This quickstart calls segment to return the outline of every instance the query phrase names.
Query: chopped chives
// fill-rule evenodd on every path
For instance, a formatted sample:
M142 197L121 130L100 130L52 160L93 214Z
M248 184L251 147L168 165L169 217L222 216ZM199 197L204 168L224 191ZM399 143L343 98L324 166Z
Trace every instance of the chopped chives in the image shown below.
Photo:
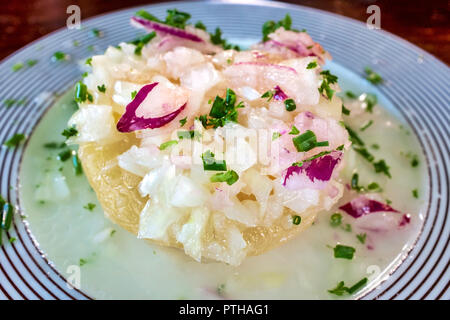
M267 91L264 93L263 94L261 97L262 98L267 98L267 101L270 102L274 95L274 91L272 90L268 90L270 91Z
M284 100L285 108L286 110L290 112L295 110L296 109L296 105L294 100L290 98L291 99L288 99Z
M310 130L307 130L306 132L298 136L293 138L293 143L297 150L297 151L302 152L306 152L318 146L327 146L329 145L328 141L317 142L317 139L315 133Z
M77 154L75 152L72 156L72 162L74 170L75 175L81 175L83 172L83 170L79 159Z
M179 121L181 127L182 127L186 124L187 120L187 117L184 118L180 120Z
M93 210L96 206L96 205L92 203L88 203L84 206L82 207L85 209L90 211L94 211Z
M6 202L6 203L3 204L2 211L2 215L1 224L0 226L3 230L8 231L11 225L13 216L13 209L12 205Z
M296 125L294 125L289 133L291 135L296 135L300 133L300 131L294 126Z
M351 294L352 294L358 291L367 284L368 280L366 277L361 280L348 289L347 290L348 293Z
M65 60L66 58L66 54L60 51L56 51L53 55L52 57L52 61L58 61Z
M412 193L413 197L417 199L418 197L419 199L418 189L414 189L413 191L412 189Z
M338 296L341 296L346 293L351 294L352 294L358 291L367 284L368 280L366 277L365 277L352 286L350 288L346 287L344 281L340 281L337 285L336 288L328 290L328 292L334 294Z
M373 124L373 120L369 120L368 122L363 125L360 129L360 131L364 131L368 128Z
M349 260L353 259L355 250L355 248L349 246L341 245L335 245L337 246L333 249L334 251L334 257L337 258L347 259Z
M359 146L364 146L364 143L361 139L356 133L356 132L347 125L345 127L347 130L349 134L350 141L354 144L361 145Z
M226 162L225 160L221 160L219 161L214 158L215 154L208 150L206 152L202 154L203 167L205 171L226 171L227 169Z
M37 64L38 60L34 59L30 59L26 61L27 66L30 67L31 67Z
M351 91L346 91L345 94L348 98L354 99L358 98L356 97L358 96Z
M364 70L366 74L366 79L369 81L373 84L379 84L383 82L383 80L381 76L377 73L373 71L370 67L366 67Z
M65 139L71 138L69 137L76 136L78 134L78 130L74 127L69 127L65 129L64 129L62 133L61 134L67 138Z
M69 159L72 155L72 151L69 149L65 149L67 150L64 150L59 153L58 152L57 159L63 162Z
M19 62L17 63L12 66L12 71L15 72L19 71L20 70L24 67L24 64L21 62Z
M367 161L372 162L373 162L375 158L374 157L366 148L360 148L354 147L353 149L359 154L367 160Z
M351 111L344 106L344 104L342 104L342 113L345 115L350 115Z
M210 181L213 182L225 182L229 185L231 185L235 183L239 179L239 175L233 170L229 170L229 171L222 173L218 173L210 177Z
M74 100L78 103L80 103L85 102L88 97L88 90L86 84L82 83L84 82L78 81L75 87L75 98Z
M330 218L330 224L332 227L336 227L340 225L341 225L342 221L342 215L339 213L334 213Z
M299 225L301 222L301 217L297 215L293 215L295 216L292 216L292 221L294 225Z
M171 140L166 142L165 142L161 144L159 148L160 150L164 150L169 147L178 143L176 140Z

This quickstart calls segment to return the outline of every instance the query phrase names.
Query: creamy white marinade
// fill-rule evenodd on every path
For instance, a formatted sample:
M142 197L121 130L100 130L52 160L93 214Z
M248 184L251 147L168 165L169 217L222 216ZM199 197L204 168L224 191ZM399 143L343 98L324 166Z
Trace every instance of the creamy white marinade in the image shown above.
M33 206L30 222L34 234L51 259L63 270L69 264L81 264L86 276L86 290L97 297L114 297L116 293L124 297L187 298L199 297L262 298L326 298L331 296L326 290L334 288L338 281L344 280L347 286L353 284L372 271L387 272L414 238L420 225L419 200L411 200L412 185L418 187L422 198L426 191L419 182L423 175L423 163L417 168L407 168L403 165L410 162L411 154L418 155L421 164L419 149L413 137L400 128L397 122L376 106L372 114L365 111L363 103L352 100L345 104L357 118L348 117L343 119L359 134L368 147L378 142L380 149L369 150L377 159L384 158L396 180L389 179L377 173L362 159L350 149L345 156L347 165L338 179L343 185L351 180L353 171L357 168L360 178L358 184L366 186L375 181L383 188L383 192L369 194L379 200L391 199L393 207L402 212L415 213L410 222L399 233L389 214L384 218L376 220L381 222L380 230L367 230L367 223L374 224L365 217L356 219L340 211L343 220L339 226L331 227L330 215L336 212L335 208L319 214L313 226L289 243L256 257L246 258L239 267L213 262L199 264L179 251L141 243L104 219L93 192L89 192L84 178L71 175L70 168L67 164L56 161L54 157L58 151L42 148L42 143L55 134L55 128L46 127L44 122L33 137L25 159L22 175L23 192L34 192L34 197L25 197L25 207ZM38 189L56 179L56 181L66 180L66 188L59 187L60 199L55 202ZM333 258L333 248L338 242L355 248L355 257L351 260ZM36 170L36 163L27 163L28 153L44 154L39 165L50 169L41 176L25 174L26 170ZM62 111L55 108L44 121L63 118ZM121 283L130 283L134 279L137 287L131 286L130 292L120 292ZM73 252L61 255L65 246L74 241L78 244ZM116 284L107 283L98 277L103 267L103 278L113 277L118 280ZM398 144L406 146L403 155L392 156ZM53 237L57 237L59 245L47 250L47 245ZM372 134L385 131L387 137L394 136L398 139L378 137L373 139ZM342 204L356 196L347 190ZM356 236L366 233L366 243L362 245ZM370 118L374 123L362 132L358 129L365 125ZM45 226L50 225L60 232L44 232ZM73 230L73 237L66 230L69 221L73 221L69 230ZM187 270L193 271L189 277L183 276ZM127 273L127 277L120 276L120 269ZM164 275L160 272L157 280L155 274L159 270L164 270ZM159 284L168 289L157 290ZM62 120L59 132L65 127ZM110 262L116 267L105 267ZM86 236L74 239L76 234ZM54 154L46 161L49 152ZM66 240L60 239L66 232ZM400 142L391 145L391 140ZM350 232L347 223L353 226ZM94 208L87 203L97 204ZM62 163L63 170L57 170ZM373 213L372 218L381 213ZM133 252L125 249L133 247Z

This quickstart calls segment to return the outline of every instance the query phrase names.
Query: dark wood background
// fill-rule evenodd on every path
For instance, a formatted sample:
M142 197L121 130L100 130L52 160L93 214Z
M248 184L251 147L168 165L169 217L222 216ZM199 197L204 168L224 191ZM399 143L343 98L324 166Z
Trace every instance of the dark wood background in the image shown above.
M295 1L289 0L285 2L295 3L325 10L363 21L367 19L366 9L368 5L375 4L381 7L381 27L415 44L436 56L450 65L450 1L446 0L299 0ZM128 7L154 3L164 1L134 0L0 0L0 60L28 43L50 32L65 26L67 17L66 8L73 3L81 7L82 19L110 11Z

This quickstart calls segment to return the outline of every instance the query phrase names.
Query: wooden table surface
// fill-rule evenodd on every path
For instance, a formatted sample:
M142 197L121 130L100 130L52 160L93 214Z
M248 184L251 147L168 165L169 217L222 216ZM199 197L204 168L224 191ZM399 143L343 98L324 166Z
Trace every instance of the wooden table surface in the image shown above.
M379 6L381 10L381 28L397 35L415 44L429 52L450 65L450 1L444 0L299 0L295 1L289 0L287 2L295 3L332 12L366 22L367 16L366 9L371 3ZM28 43L57 29L64 27L67 19L66 8L72 4L77 4L81 9L82 19L110 11L128 7L154 3L164 1L134 0L31 0L1 0L0 5L0 59L2 59Z

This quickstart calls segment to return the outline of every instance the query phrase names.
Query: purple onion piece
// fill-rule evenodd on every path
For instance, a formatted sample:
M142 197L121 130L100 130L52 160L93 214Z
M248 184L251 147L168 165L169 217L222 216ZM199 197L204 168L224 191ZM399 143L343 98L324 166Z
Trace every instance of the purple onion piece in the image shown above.
M304 163L301 167L297 166L290 166L287 170L283 184L285 187L288 180L294 173L297 174L305 173L310 180L314 183L314 180L329 181L331 178L334 169L341 159L343 153L335 150L334 152L312 160Z
M273 99L279 101L283 101L287 99L288 97L282 89L277 85L274 89L274 92Z
M370 199L364 196L360 196L340 207L339 208L354 218L358 218L367 214L378 212L393 212L400 213L388 205L375 200ZM405 224L409 222L405 220Z
M117 124L117 128L119 132L129 132L146 129L148 128L152 129L159 128L170 122L175 119L182 110L186 107L186 103L184 104L176 110L170 113L160 117L150 118L138 117L135 112L148 95L158 83L158 82L150 84L146 85L140 89L136 96L126 107L126 111L119 120Z
M197 36L182 29L172 27L167 25L152 21L137 17L132 17L131 22L143 27L148 30L153 31L159 32L172 35L177 37L195 42L205 42L203 39Z

